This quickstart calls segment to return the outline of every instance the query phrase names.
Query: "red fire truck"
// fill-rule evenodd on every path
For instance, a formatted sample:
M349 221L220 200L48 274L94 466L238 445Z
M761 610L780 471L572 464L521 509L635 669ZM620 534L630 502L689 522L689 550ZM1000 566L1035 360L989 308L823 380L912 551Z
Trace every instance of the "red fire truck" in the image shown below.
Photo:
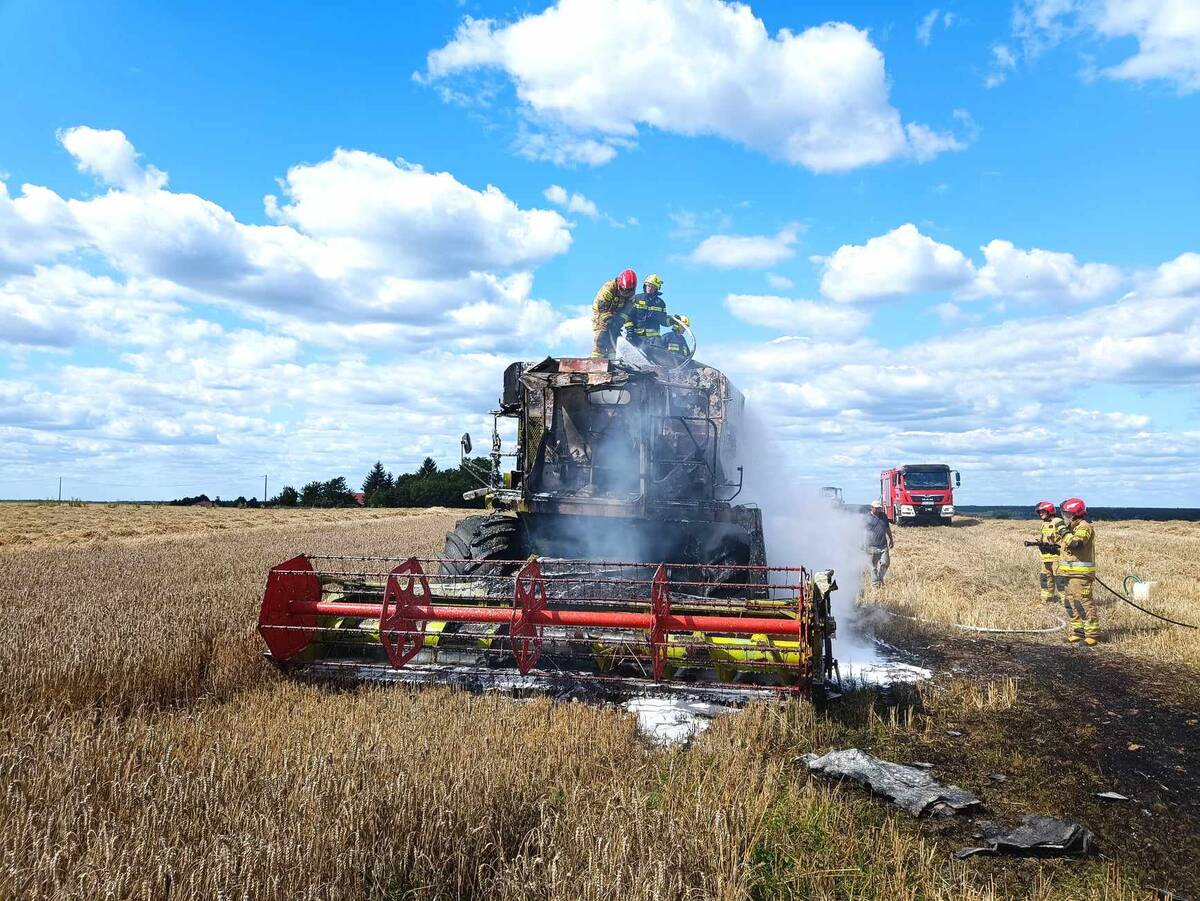
M889 520L898 524L950 524L954 513L953 489L961 484L960 474L944 464L910 464L881 473L881 500Z

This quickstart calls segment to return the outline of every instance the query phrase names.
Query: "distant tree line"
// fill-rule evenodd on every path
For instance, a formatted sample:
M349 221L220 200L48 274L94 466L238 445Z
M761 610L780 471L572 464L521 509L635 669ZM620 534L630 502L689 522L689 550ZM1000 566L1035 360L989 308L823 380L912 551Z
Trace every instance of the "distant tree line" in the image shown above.
M293 486L285 486L271 502L274 506L298 507L296 506L325 508L358 506L359 502L344 477L339 476L328 481L312 481L306 484L298 491Z
M244 508L258 508L262 505L255 496L248 499L244 496L240 496L232 500L223 500L218 496L210 499L205 493L196 496L180 498L167 502L168 506L210 506Z
M298 492L293 486L285 486L272 501L272 505L292 507L344 507L362 504L372 507L419 507L440 506L466 508L482 506L482 500L463 501L462 494L479 487L481 482L473 473L487 473L492 462L487 458L474 458L457 467L440 469L432 458L426 457L416 472L394 474L385 469L381 462L376 462L362 483L361 500L350 490L344 477L339 477L326 482L315 481L307 483Z

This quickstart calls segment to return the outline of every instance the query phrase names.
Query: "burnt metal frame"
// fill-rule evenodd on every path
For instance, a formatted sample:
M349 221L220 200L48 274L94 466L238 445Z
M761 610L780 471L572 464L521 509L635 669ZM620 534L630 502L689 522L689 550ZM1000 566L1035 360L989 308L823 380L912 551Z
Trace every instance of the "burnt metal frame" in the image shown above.
M594 578L569 580L593 586L609 585L627 594L624 603L639 609L620 609L600 598L590 605L550 606L541 561L535 558L523 562L513 582L512 601L503 605L498 597L439 596L429 583L455 577L426 575L422 564L444 564L442 559L409 558L387 572L381 599L367 602L346 600L340 592L346 579L374 574L327 570L313 565L321 561L386 560L378 557L299 555L273 567L268 576L257 628L274 661L281 663L301 657L319 634L338 630L320 625L321 617L378 620L378 637L392 670L401 670L425 648L430 622L488 624L508 626L507 646L522 676L535 667L542 652L544 627L633 631L632 644L647 650L655 683L671 678L667 670L670 637L698 633L768 638L797 641L799 664L767 663L766 669L791 671L799 678L797 684L771 688L776 691L809 691L813 677L821 678L822 649L814 644L814 614L820 617L810 571L804 568L731 565L716 568L742 574L748 588L755 577L777 573L790 581L773 586L791 599L774 602L749 597L744 606L685 595L676 600L670 592L725 583L699 580L671 582L670 569L693 570L690 565L599 562L602 567L653 569L653 578ZM335 599L326 599L327 579L335 588ZM639 595L648 586L649 599Z

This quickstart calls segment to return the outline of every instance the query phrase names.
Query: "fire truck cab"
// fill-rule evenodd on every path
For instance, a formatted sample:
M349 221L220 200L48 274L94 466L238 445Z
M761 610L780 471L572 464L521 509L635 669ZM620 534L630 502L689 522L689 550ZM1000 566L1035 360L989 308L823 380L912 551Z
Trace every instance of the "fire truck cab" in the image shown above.
M955 511L953 489L961 484L960 474L944 464L910 464L881 472L881 502L890 521L899 524L950 524Z

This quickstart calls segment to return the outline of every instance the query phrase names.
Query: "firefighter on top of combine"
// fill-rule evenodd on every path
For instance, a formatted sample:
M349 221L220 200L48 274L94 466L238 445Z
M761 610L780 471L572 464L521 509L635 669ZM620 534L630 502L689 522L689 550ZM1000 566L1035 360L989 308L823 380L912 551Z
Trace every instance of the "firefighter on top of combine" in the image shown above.
M684 330L690 326L690 319L685 315L670 316L672 328L660 338L658 343L668 351L683 356L688 354L689 350L687 343L684 337Z
M879 587L882 583L890 564L889 549L895 546L888 518L880 501L872 502L866 525L867 538L866 547L870 557L872 584Z
M1083 640L1089 647L1098 643L1099 627L1096 607L1093 597L1093 587L1096 576L1095 547L1095 530L1089 519L1086 505L1082 499L1071 498L1062 502L1060 508L1066 519L1060 542L1061 552L1058 573L1065 578L1064 603L1070 621L1071 631L1067 639L1073 644Z
M1060 539L1066 527L1063 521L1058 515L1054 503L1043 501L1038 503L1035 509L1041 521L1039 539L1031 544L1039 548L1041 568L1039 576L1041 601L1049 603L1058 602L1062 599L1063 577L1057 573L1060 556Z
M592 309L593 321L593 341L592 358L597 359L614 356L616 332L625 321L624 315L632 300L637 286L637 276L633 269L625 269L616 277L604 283L595 296Z
M626 339L636 346L642 343L657 343L661 328L671 324L666 312L665 301L661 292L663 281L657 274L652 274L643 282L643 292L634 296L625 317Z

